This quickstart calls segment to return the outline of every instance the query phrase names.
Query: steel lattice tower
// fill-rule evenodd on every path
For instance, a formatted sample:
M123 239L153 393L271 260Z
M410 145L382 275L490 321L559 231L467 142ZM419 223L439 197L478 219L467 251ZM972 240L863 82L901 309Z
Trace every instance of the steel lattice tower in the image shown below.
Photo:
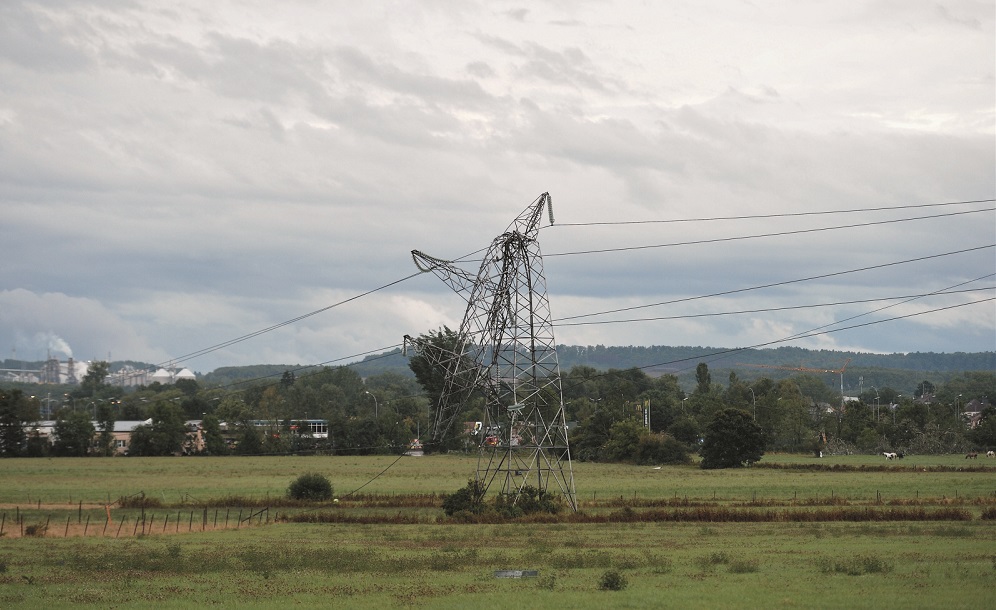
M545 493L559 489L574 511L577 507L564 410L560 372L540 247L537 238L543 207L547 208L552 225L553 215L549 193L543 193L510 224L507 230L492 241L476 276L446 261L412 250L413 259L420 271L434 273L468 303L454 349L447 349L424 340L405 337L406 346L411 344L418 353L445 372L444 386L432 425L431 438L437 441L450 432L469 396L477 389L486 397L485 419L479 438L479 456L476 479L483 494L497 483L501 493L516 499L527 484Z

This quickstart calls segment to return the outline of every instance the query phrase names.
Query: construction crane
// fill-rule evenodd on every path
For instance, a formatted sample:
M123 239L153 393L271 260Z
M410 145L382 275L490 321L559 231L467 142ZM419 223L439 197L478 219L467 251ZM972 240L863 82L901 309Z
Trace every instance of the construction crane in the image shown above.
M830 369L803 367L794 367L770 365L758 364L738 363L737 366L743 366L759 368L764 368L805 372L829 374L839 374L840 378L841 406L841 414L843 413L845 405L843 375L845 370L852 358L847 358L839 369Z

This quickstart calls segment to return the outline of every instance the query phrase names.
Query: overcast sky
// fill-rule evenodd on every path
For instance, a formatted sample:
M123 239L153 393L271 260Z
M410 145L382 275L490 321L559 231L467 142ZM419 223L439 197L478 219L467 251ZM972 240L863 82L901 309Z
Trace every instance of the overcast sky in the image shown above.
M558 344L741 346L773 343L805 331L905 318L773 345L883 352L996 350L996 212L996 35L992 0L567 2L243 2L9 0L0 3L0 343L8 357L171 361L344 301L316 315L181 363L196 371L257 363L316 364L397 345L403 336L460 324L466 304L429 273L377 290L413 274L412 248L449 260L483 248L544 191L552 195L556 223L539 231ZM709 317L683 316L860 301L870 302ZM954 288L977 290L905 302L890 299ZM659 221L789 214L798 216L686 222ZM672 319L574 325L632 318ZM630 307L624 314L575 317Z

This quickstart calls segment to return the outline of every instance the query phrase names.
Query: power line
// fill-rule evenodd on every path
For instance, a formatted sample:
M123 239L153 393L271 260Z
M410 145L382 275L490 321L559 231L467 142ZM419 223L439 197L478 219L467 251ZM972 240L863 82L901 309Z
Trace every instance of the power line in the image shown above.
M421 274L416 273L406 277L396 280L381 286L353 296L333 304L276 324L209 347L186 354L168 362L181 362L201 356L247 340L297 322L331 309L372 294L408 280Z
M933 296L930 294L925 295L910 297L898 303L895 303L853 316L828 324L818 327L813 330L819 330L840 324L862 317L914 301L927 296ZM990 274L985 276L950 286L937 292L954 288L990 277L996 274Z
M613 320L581 322L569 322L556 325L559 326L603 325L608 324L641 322L685 319L774 312L791 310L827 307L868 303L888 300L911 299L929 296L948 295L989 290L995 290L996 285L979 288L949 291L949 290L913 295L906 295L856 300L768 308L706 313Z
M306 319L334 308L386 289L421 275L420 271L332 304L238 337L197 350L159 364L158 366L183 362L226 348ZM702 241L577 252L548 254L545 256L563 256L577 254L585 254L708 243L801 233L857 227L966 214L990 210L975 210L941 215L831 227L749 236L744 236ZM832 211L776 214L719 218L685 219L658 221L635 221L615 223L587 223L590 224L645 224L653 222L681 222L800 216L858 212L971 204L996 201L991 199L954 202ZM483 248L454 259L454 261L477 262L468 258L488 248ZM555 226L585 226L580 224L563 224ZM601 315L596 313L578 317ZM718 296L725 293L707 296Z
M758 349L798 339L807 338L849 330L934 313L987 302L996 301L996 297L993 297L970 302L952 305L908 314L839 328L825 330L821 327L779 339L737 348L732 348L704 354L636 367L631 369L644 370L691 361L695 361L733 354L752 349ZM614 371L592 376L597 378L618 373ZM579 381L578 385L590 380L591 376L583 381Z
M987 209L956 212L934 215L862 223L767 233L667 243L646 245L576 251L544 254L547 257L555 257L643 250L671 247L720 243L772 237L776 237L873 226L939 218L994 211L996 207Z
M314 364L290 368L280 372L249 379L239 380L218 388L222 390L229 389L241 385L251 384L277 377L278 375L282 376L286 372L295 373L301 371L306 371L314 368L327 366L334 363L352 359L373 354L382 354L375 358L371 358L355 364L360 364L374 361L396 355L393 353L384 353L385 351L402 348L402 344L395 344L379 348ZM319 374L318 370L310 374ZM244 391L242 390L231 390L234 391Z
M554 320L555 325L564 321L623 312L652 307L666 305L740 293L787 285L877 269L938 258L958 254L996 247L996 243L981 246L887 263L848 270L759 285L726 291L647 304L564 317Z
M547 229L562 227L632 225L653 224L660 224L738 220L763 219L838 214L923 208L981 203L990 203L996 201L996 199L980 199L963 201L895 206L807 212L748 215L721 217L711 217L680 219L645 220L637 221L615 221L580 223L560 223L543 227Z

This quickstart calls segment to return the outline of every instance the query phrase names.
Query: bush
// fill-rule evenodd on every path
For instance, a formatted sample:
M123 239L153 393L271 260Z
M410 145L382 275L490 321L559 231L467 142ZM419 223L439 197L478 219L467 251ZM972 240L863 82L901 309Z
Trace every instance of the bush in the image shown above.
M323 475L316 473L305 473L292 482L288 489L288 497L292 499L303 500L313 500L322 501L331 499L333 495L333 487L329 480Z
M757 559L738 559L731 561L728 565L728 571L731 573L742 574L759 572L759 563Z
M558 514L562 508L559 496L549 494L529 485L524 485L517 495L499 494L495 499L495 509L504 516L513 518L525 515L539 513Z
M603 574L599 582L599 589L604 590L619 591L624 589L629 585L627 580L618 570L609 570Z
M483 483L470 479L466 486L458 490L454 493L446 496L443 500L442 506L447 516L453 516L458 513L465 512L476 514L482 512L483 508L482 499L484 492Z
M25 537L45 537L47 530L47 525L41 524L34 524L25 526L23 531Z
M636 459L637 463L645 465L660 464L677 465L691 463L691 458L684 444L671 435L646 435L638 442Z
M824 560L820 567L821 571L825 573L839 573L854 576L858 576L867 574L890 573L893 571L893 564L874 555L860 555L851 558L836 560Z

